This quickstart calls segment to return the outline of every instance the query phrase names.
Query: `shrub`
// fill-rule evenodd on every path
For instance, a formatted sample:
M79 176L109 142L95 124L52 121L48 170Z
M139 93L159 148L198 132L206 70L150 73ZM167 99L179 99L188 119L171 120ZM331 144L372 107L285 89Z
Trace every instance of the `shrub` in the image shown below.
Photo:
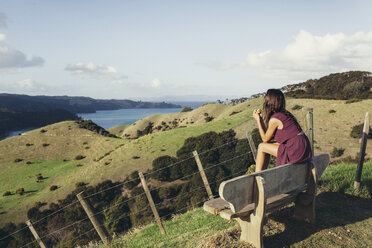
M84 148L87 149L87 150L91 148L88 146Z
M332 109L328 110L329 113L336 113L336 110Z
M205 115L206 117L210 115L208 113L204 113L204 117Z
M82 164L77 164L76 167L82 167L84 165Z
M103 164L108 165L110 164L110 162L106 162Z
M205 121L208 122L212 121L214 119L215 118L211 116L207 116L206 118L205 116Z
M50 145L47 143L42 144L43 147L46 147Z
M81 155L77 155L75 158L75 160L81 160L85 158L85 156Z
M242 111L232 111L234 112L230 113L230 116L240 113Z
M171 177L170 176L171 174L170 169L173 167L167 167L170 165L174 164L177 160L177 159L167 155L156 158L156 159L153 160L152 164L153 168L153 173L151 174L150 175L151 178L156 179L162 181L171 181ZM175 179L177 179L177 175L176 178L172 178Z
M139 137L152 133L153 129L153 124L154 124L153 122L149 122L147 126L142 130L137 130L137 137Z
M351 131L350 136L353 138L360 138L362 137L363 129L364 124L363 123L358 125L353 126ZM370 139L372 138L371 128L370 127L367 138Z
M25 192L24 188L18 188L15 193L21 195L23 195Z
M3 196L8 196L12 194L10 191L7 191L3 193Z
M29 143L27 143L26 146L29 146L27 147L32 146L35 144Z
M16 163L23 161L23 159L18 158L13 161Z
M43 180L44 178L41 173L39 173L35 175L38 181L39 180Z
M27 161L26 164L29 165L33 163L31 161Z
M303 108L303 106L297 104L291 108L293 109L291 110L299 110Z
M97 125L97 124L90 120L84 120L80 119L75 121L78 125L80 129L81 128L86 129L99 134L103 136L108 137L118 138L118 137L110 133L103 128Z
M77 182L75 185L76 189L77 188L83 187L87 185L87 183L83 182Z
M137 156L133 156L132 159L139 159L141 157Z
M34 208L40 208L46 205L47 205L47 203L38 201L39 202L35 202L34 204Z
M346 99L345 104L349 104L362 101L361 99L348 99L350 100L347 100Z
M182 112L189 112L193 110L191 107L186 106L185 105L181 111Z
M56 185L52 185L49 189L51 190L49 191L53 191L58 189L58 186Z
M338 148L334 147L331 153L331 157L334 158L342 156L345 150L346 149L340 148Z
M47 130L43 129L41 129L40 132L43 133L47 132Z

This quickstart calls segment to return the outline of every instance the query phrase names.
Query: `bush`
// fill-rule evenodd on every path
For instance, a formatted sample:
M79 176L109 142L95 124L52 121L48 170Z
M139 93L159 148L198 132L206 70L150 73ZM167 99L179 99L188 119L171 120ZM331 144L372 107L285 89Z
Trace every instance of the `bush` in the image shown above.
M75 160L81 160L85 158L85 156L81 155L77 155L75 158Z
M27 161L26 164L29 165L33 163L31 161Z
M25 192L24 188L18 188L15 193L21 195L23 195Z
M47 130L43 129L41 129L40 132L43 133L47 132Z
M336 110L332 109L328 110L329 113L336 113Z
M32 146L35 144L29 143L27 143L26 146L29 146L27 147Z
M205 116L205 121L208 122L212 121L214 119L215 118L211 116L207 116L206 118Z
M51 190L49 191L53 191L58 189L58 186L56 185L52 185L49 189Z
M350 100L347 100L346 99L345 104L349 104L362 101L361 99L348 99Z
M154 124L153 122L149 122L147 126L142 130L137 130L137 137L140 137L145 135L150 134L153 132L153 124Z
M181 111L182 112L189 112L193 110L191 107L186 106L185 105Z
M50 145L51 144L45 143L41 145L44 147L46 147Z
M350 136L353 138L362 138L362 136L364 124L363 123L358 125L353 126L351 131ZM371 128L369 128L369 130L367 138L370 139L372 138Z
M44 178L41 173L39 173L35 175L38 181L39 180L43 180Z
M303 108L303 106L299 105L296 104L296 105L292 107L292 110L299 110Z
M156 179L162 181L169 181L177 179L178 175L174 175L172 179L171 177L171 173L170 169L173 167L167 167L175 163L177 160L176 158L166 155L167 156L162 156L157 158L153 160L152 164L153 168L153 173L149 175L151 178ZM174 174L178 174L175 171Z
M141 157L137 156L133 156L132 159L139 159Z
M9 191L7 191L3 193L3 196L8 196L13 194Z
M342 156L344 153L345 149L341 148L338 148L334 147L331 153L331 157L334 158Z
M82 164L77 164L76 167L82 167L84 165Z
M80 188L85 186L88 184L84 182L77 182L75 185L76 188Z
M16 163L23 161L23 159L18 158L13 161Z
M229 117L230 116L240 113L242 111L234 111L231 113L230 113Z

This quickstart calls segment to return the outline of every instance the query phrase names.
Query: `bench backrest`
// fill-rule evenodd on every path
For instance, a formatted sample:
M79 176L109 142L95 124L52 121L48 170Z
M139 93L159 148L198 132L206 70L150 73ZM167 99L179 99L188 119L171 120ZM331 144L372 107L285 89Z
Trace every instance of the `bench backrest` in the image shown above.
M288 164L259 172L241 176L222 182L219 188L219 193L220 197L229 203L231 209L234 213L238 212L248 205L254 202L253 188L256 176L260 176L264 178L265 182L265 197L267 198L289 192L297 189L306 185L306 178L308 171L308 166L313 165L316 171L317 180L321 175L329 163L329 154L322 154L312 158L308 163L298 164Z

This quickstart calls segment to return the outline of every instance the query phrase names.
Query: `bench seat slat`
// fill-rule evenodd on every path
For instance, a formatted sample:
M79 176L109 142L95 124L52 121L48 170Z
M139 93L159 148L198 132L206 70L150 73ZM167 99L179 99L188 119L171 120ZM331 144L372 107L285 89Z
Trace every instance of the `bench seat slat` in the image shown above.
M206 211L215 215L219 215L223 218L229 220L236 218L240 216L250 214L254 209L254 203L249 204L240 211L236 213L234 213L231 211L229 203L221 198L217 198L208 201L204 203L203 209ZM302 187L294 191L288 193L275 196L268 198L266 204L266 212L270 212L282 207L294 201L297 195L301 192L306 189L306 187Z

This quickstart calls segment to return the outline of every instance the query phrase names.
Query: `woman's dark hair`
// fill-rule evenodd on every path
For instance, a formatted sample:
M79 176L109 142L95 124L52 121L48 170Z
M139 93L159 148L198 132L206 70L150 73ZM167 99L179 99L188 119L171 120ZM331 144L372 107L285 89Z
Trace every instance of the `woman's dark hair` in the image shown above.
M266 127L268 127L268 123L272 115L276 113L281 112L283 113L294 120L299 130L302 130L296 119L290 112L286 110L286 106L285 99L284 95L281 90L277 89L269 89L266 93L265 98L264 96L263 111L263 116Z

